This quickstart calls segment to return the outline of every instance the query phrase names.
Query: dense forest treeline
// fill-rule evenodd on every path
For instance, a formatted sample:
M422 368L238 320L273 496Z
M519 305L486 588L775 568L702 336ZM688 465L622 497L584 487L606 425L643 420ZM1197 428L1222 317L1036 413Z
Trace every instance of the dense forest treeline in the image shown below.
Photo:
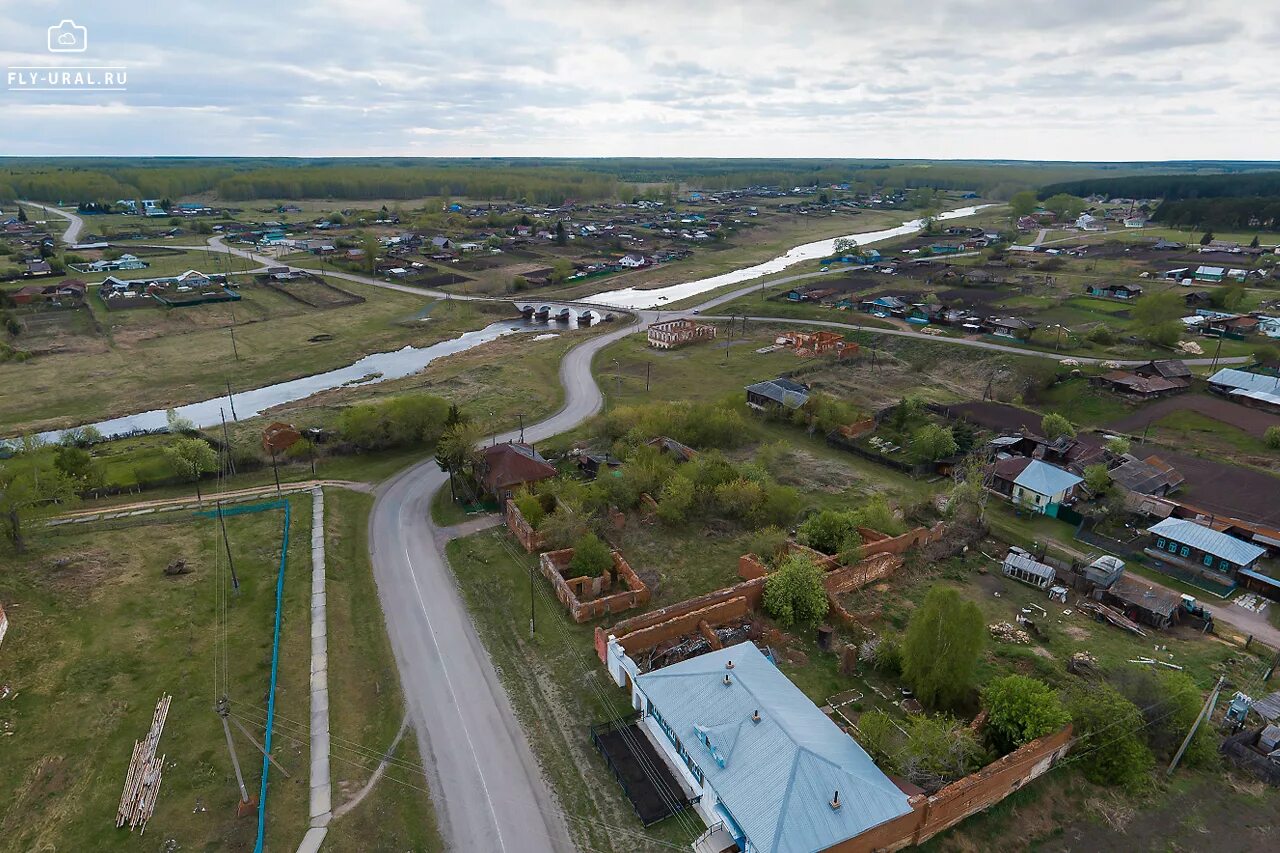
M1109 178L1096 178L1059 182L1041 187L1038 194L1041 199L1060 193L1081 196L1097 194L1123 198L1160 198L1167 202L1188 199L1262 197L1280 196L1280 171L1252 171L1223 174L1191 174L1137 175Z
M1280 230L1280 196L1261 197L1254 196L1239 198L1198 198L1167 201L1159 205L1153 217L1155 221L1175 227L1208 228L1241 231L1253 229Z
M228 201L316 198L343 200L406 199L437 197L482 200L524 200L538 204L559 204L569 198L580 201L627 200L637 196L668 198L679 188L718 190L755 185L783 187L844 184L861 191L930 187L943 190L971 191L989 198L1006 199L1019 191L1051 184L1079 187L1109 175L1111 180L1149 180L1157 183L1188 178L1219 180L1224 177L1251 178L1251 174L1232 175L1152 175L1175 168L1187 171L1244 168L1241 164L1201 163L1176 164L796 159L623 158L367 158L290 159L286 158L86 158L49 160L0 158L0 199L26 198L56 202L113 201L120 198L183 198L197 195Z

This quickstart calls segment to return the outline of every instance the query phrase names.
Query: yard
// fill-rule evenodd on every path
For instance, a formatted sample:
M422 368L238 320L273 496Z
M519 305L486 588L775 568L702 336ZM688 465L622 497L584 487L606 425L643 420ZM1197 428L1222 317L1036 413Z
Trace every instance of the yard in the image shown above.
M261 739L270 669L273 613L283 514L279 509L225 518L241 592L232 595L217 520L175 515L86 527L62 527L39 534L28 554L7 557L0 587L12 626L0 651L4 683L14 692L0 704L7 772L0 775L0 828L13 849L138 849L135 836L113 825L132 744L146 734L157 699L166 692L174 696L158 751L167 757L156 812L148 827L159 845L170 838L183 849L234 849L253 844L255 817L236 818L237 787L213 700L225 689L234 715ZM309 632L308 627L310 500L295 497L289 536L289 560L285 575L277 711L280 720L308 719ZM307 750L303 723L300 744L279 737L273 751L292 779L272 769L267 804L267 843L274 850L293 846L307 824ZM245 783L256 801L262 763L261 754L233 727ZM184 559L191 573L167 577L163 569L175 559ZM225 600L225 617L220 630L216 601Z

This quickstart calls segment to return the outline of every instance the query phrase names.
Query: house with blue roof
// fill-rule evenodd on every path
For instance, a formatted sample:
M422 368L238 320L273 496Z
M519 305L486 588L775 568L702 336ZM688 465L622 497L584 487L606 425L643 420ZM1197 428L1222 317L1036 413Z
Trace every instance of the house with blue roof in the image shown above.
M1074 497L1084 479L1066 470L1037 459L1018 456L1000 460L995 465L992 478L992 488L1009 498L1015 503L1037 512L1055 517L1060 506Z
M694 849L718 851L736 849L745 853L814 853L827 850L912 810L907 794L878 768L863 748L820 710L750 641L642 674L612 637L606 662L617 685L631 687L633 707L640 712L639 728L674 771L708 830Z
M1150 539L1145 550L1148 555L1177 564L1199 573L1213 572L1234 582L1237 573L1255 573L1258 561L1267 553L1265 548L1191 520L1168 517L1147 529Z

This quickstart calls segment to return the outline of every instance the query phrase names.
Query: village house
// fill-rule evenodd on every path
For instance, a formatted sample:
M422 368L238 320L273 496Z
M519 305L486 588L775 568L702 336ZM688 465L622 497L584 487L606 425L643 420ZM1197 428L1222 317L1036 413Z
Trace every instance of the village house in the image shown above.
M1232 583L1237 572L1244 570L1252 571L1266 552L1264 548L1187 519L1167 518L1148 528L1149 540L1144 550L1148 555L1198 573L1216 573Z
M1086 284L1085 289L1085 294L1092 296L1106 298L1127 300L1136 298L1142 295L1144 289L1139 285L1116 284L1101 285L1097 284Z
M993 336L1002 337L1024 341L1028 341L1039 324L1033 321L1029 321L1021 318L991 318L987 322Z
M810 389L806 386L782 377L772 380L768 380L752 384L745 388L748 405L757 410L798 409L802 407L808 402Z
M1208 382L1211 390L1238 402L1280 412L1280 377L1253 373L1233 368L1223 368L1208 378Z
M148 268L148 263L135 255L126 252L118 258L110 260L105 259L94 261L84 265L82 269L86 272L101 272L138 269Z
M658 349L671 349L688 344L706 340L714 340L718 331L714 325L700 323L684 318L680 318L651 324L647 331L648 346Z
M627 268L633 269L642 267L650 263L644 256L637 253L628 253L618 260L618 265Z
M1098 377L1096 381L1116 392L1144 399L1179 393L1190 388L1191 372L1184 362L1174 359L1167 360L1155 360L1128 370L1112 370Z
M992 471L992 489L1016 503L1039 513L1056 517L1060 506L1074 497L1083 480L1071 472L1040 460L1023 457L1013 457L997 462Z
M531 445L511 442L483 447L473 468L475 477L481 484L486 494L502 502L511 497L520 487L552 478L558 473L556 468L544 459Z
M1197 267L1193 275L1195 280L1200 281L1221 282L1225 276L1226 270L1221 267L1201 265Z
M30 259L25 262L25 268L22 274L25 277L40 277L53 275L53 270L50 264L44 259Z
M610 655L621 672L610 671L618 685L629 688L640 734L667 759L659 763L679 774L675 780L709 830L698 850L784 851L826 851L913 810L907 793L883 773L853 737L841 729L793 684L752 642L746 642L693 657L644 674L624 652Z

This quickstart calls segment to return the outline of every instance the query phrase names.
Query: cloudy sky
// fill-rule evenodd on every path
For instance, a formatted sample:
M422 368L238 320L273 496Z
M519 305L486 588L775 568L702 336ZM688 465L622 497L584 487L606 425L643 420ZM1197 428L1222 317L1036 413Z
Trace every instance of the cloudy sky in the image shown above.
M1073 159L1085 160L1280 159L1280 113L1275 103L1280 22L1269 2L963 0L890 2L568 0L433 2L421 0L315 0L302 4L236 0L0 1L0 57L9 85L0 95L0 155L776 156ZM23 90L14 69L47 66L126 65L127 92L42 92ZM89 48L81 54L49 53L46 30L66 17L87 28Z

